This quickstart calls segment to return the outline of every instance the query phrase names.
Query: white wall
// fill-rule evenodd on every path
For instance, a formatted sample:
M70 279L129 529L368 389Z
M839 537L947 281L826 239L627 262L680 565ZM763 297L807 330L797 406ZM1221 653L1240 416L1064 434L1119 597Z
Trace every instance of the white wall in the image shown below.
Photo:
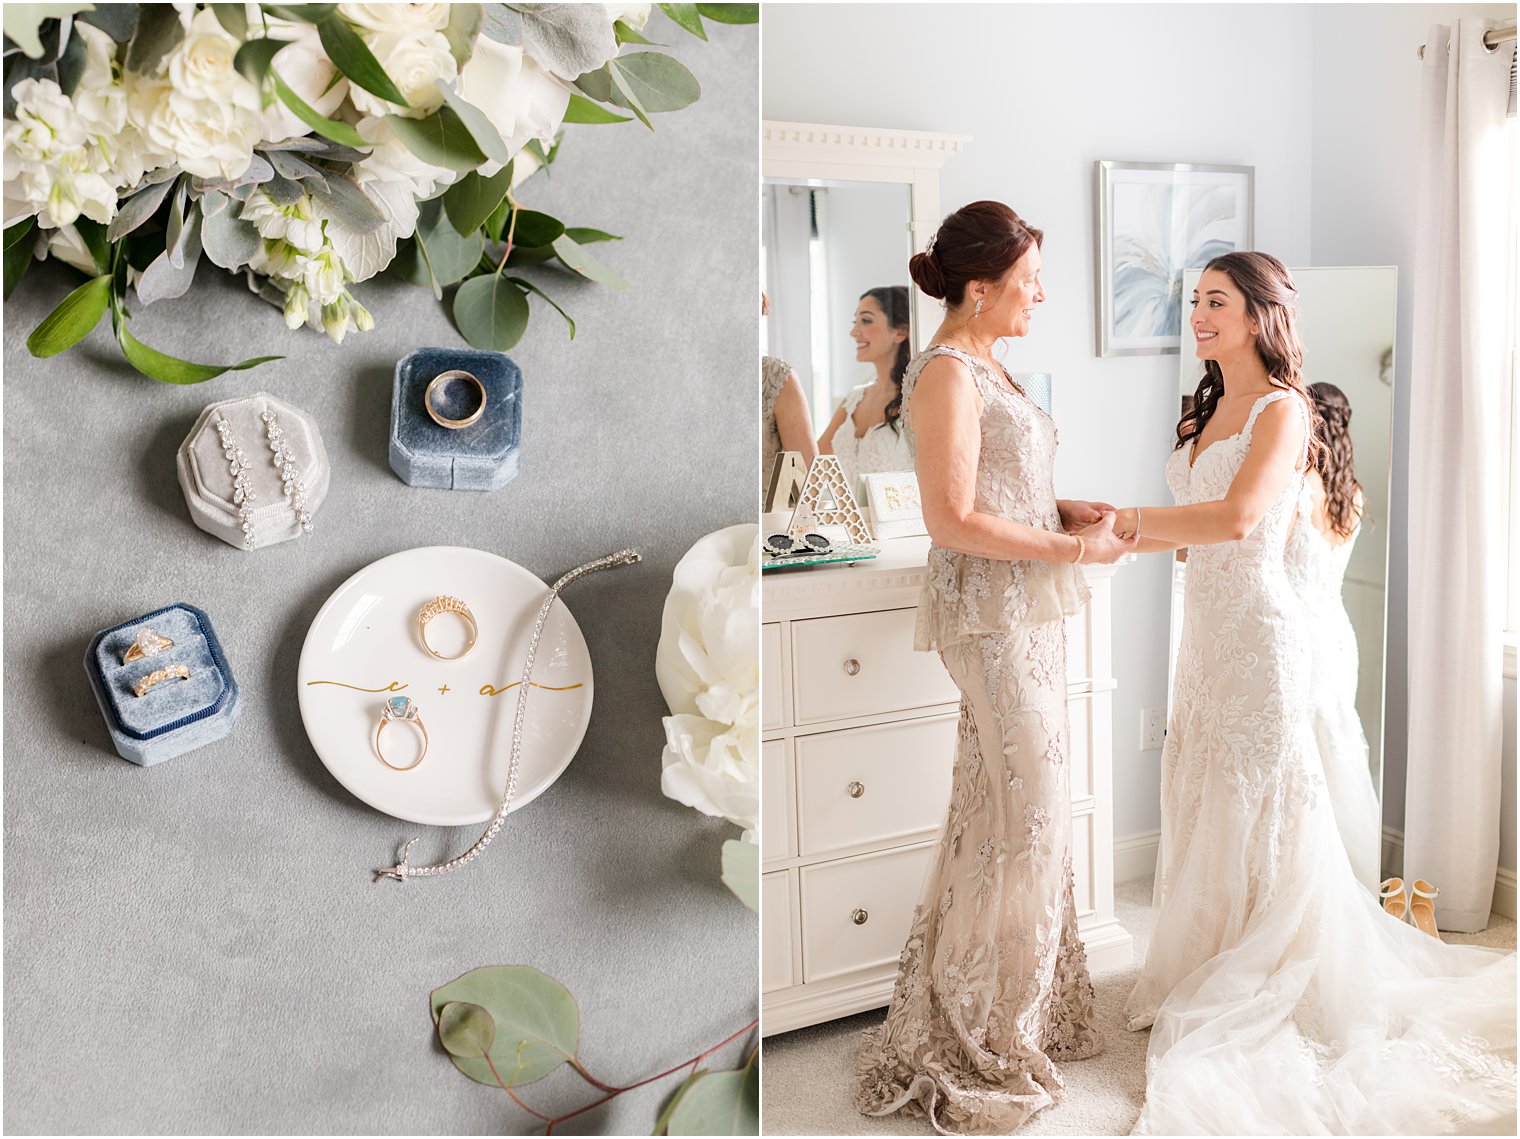
M942 203L946 211L981 197L1006 201L1047 234L1043 252L1047 295L1030 337L1013 345L1007 360L1014 371L1052 371L1061 442L1057 484L1062 495L1145 503L1169 502L1162 469L1177 414L1176 357L1095 358L1092 164L1097 159L1251 165L1256 169L1256 245L1292 264L1397 264L1401 275L1397 387L1407 384L1414 210L1414 118L1418 84L1417 49L1429 24L1467 14L1514 16L1511 5L807 5L767 5L763 25L763 116L772 119L969 133L974 139L942 172ZM1115 832L1139 835L1158 827L1158 751L1138 751L1139 709L1165 705L1169 592L1167 563L1154 554L1120 571L1115 584ZM1406 637L1401 619L1389 630L1387 818L1402 820ZM1397 614L1408 600L1402 513L1407 485L1395 475L1389 597ZM1515 866L1513 793L1506 796L1504 865ZM1408 405L1400 398L1395 414L1395 456L1407 451ZM1513 788L1514 742L1508 735L1506 788Z
M1419 63L1416 53L1432 25L1471 15L1514 21L1514 4L1460 4L1358 5L1313 5L1314 95L1311 252L1316 264L1396 264L1399 268L1399 335L1396 351L1394 455L1407 456L1410 427L1408 393L1411 341L1418 145ZM1384 801L1384 823L1402 832L1405 797L1407 676L1407 465L1394 463L1390 543L1387 702ZM1515 870L1515 739L1512 726L1505 736L1500 865ZM1514 724L1514 681L1506 681L1507 723Z

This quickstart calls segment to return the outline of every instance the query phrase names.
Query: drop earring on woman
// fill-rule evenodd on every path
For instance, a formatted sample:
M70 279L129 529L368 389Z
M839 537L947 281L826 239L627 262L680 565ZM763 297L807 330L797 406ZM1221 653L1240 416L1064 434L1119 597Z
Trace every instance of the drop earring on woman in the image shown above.
M972 318L979 317L982 311L984 302L983 298L978 298L976 302Z

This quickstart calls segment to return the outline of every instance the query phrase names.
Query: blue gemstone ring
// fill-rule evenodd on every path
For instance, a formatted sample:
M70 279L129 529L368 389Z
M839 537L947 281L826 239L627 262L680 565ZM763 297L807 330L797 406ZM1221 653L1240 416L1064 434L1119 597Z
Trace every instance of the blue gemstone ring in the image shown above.
M420 718L418 707L408 696L393 696L383 705L374 736L374 746L377 756L383 764L395 771L409 771L415 769L425 759L429 745L427 732ZM390 762L383 753L381 743L383 733L388 724L399 721L412 724L422 735L422 752L409 766L399 766Z

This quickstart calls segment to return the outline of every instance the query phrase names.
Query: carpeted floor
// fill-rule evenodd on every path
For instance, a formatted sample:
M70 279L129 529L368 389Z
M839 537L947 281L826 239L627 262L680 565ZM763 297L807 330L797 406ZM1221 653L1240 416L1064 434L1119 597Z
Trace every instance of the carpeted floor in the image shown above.
M1019 1131L1021 1135L1127 1135L1137 1118L1143 1096L1145 1055L1149 1032L1130 1032L1122 1025L1121 1008L1135 981L1151 933L1151 878L1117 886L1116 907L1121 924L1135 936L1135 965L1094 974L1099 1018L1105 1027L1107 1047L1095 1058L1062 1066L1067 1092L1064 1102L1037 1115ZM863 1117L852 1108L851 1091L860 1030L880 1023L882 1010L874 1010L852 1017L766 1038L763 1045L762 1130L765 1135L929 1135L933 1131L923 1118L907 1119L899 1115L879 1119ZM1443 940L1514 950L1516 943L1516 923L1496 915L1488 929L1477 935L1443 934Z

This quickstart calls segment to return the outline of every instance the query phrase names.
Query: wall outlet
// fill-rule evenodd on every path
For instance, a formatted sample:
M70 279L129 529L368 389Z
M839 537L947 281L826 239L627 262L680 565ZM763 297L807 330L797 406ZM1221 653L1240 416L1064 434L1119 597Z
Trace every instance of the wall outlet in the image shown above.
M1164 708L1141 709L1140 750L1156 750L1163 748L1166 731L1166 712Z

